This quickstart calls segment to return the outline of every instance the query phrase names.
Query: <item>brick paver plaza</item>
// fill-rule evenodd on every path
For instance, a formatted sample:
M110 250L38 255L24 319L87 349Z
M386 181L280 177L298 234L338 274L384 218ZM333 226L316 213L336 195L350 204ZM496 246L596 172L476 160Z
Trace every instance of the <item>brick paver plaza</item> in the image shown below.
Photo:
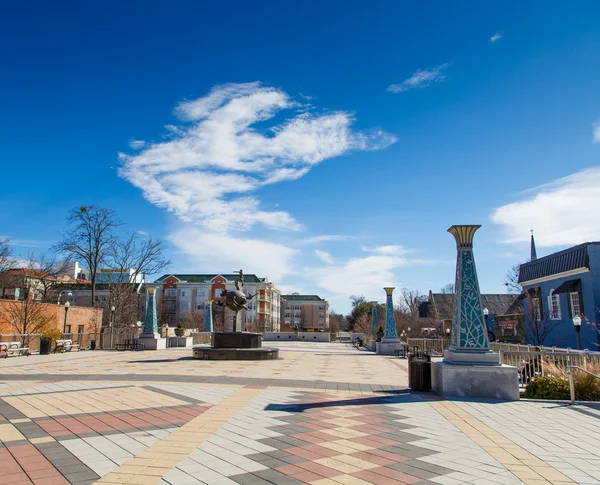
M600 410L591 406L570 406L548 402L498 402L445 400L432 393L415 393L407 390L406 360L363 353L346 344L284 343L278 361L246 362L193 361L190 348L151 352L85 352L13 358L0 361L0 485L29 484L197 484L399 484L600 484Z

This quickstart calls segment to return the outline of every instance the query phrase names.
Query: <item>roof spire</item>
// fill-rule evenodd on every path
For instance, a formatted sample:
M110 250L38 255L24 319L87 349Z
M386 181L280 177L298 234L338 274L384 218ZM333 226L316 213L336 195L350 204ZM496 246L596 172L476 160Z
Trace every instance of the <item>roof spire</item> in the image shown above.
M532 261L537 260L537 255L536 250L534 236L534 232L532 228L531 230L531 247L530 260Z

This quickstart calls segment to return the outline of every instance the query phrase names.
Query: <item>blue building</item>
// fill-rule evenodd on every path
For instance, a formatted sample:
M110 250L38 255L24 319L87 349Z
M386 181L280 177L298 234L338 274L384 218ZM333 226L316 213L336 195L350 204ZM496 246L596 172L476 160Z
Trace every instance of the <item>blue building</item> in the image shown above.
M522 286L527 340L530 344L571 348L577 349L577 334L573 318L579 315L582 320L580 332L581 348L596 351L600 350L600 336L596 322L600 322L600 242L589 242L540 258L536 258L535 245L532 235L532 260L520 266L518 282Z

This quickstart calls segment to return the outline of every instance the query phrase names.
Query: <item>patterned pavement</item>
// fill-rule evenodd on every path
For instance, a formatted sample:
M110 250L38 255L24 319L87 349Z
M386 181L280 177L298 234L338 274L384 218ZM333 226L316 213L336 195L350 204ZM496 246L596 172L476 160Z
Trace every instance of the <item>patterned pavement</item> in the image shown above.
M374 355L339 344L283 344L280 360L258 363L205 362L188 359L191 349L154 352L86 352L48 356L16 357L0 362L0 485L27 484L149 484L172 485L201 484L448 484L600 484L600 409L538 402L448 401L429 393L415 393L406 389L406 361Z

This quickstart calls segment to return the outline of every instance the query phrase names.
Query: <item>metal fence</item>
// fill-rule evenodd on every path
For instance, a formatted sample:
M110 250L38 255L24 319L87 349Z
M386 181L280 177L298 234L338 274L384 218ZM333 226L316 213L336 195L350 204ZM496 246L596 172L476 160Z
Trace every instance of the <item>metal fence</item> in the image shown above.
M141 330L137 328L104 328L102 332L98 336L98 340L96 344L96 348L111 350L117 348L120 344L124 344L128 340L132 341L138 338Z
M40 350L40 344L43 338L43 334L2 334L0 337L0 343L4 343L15 342L19 343L21 347L28 348L31 354L39 354ZM66 333L60 338L66 340L71 340L73 344L78 344L81 351L91 349L91 342L96 339L96 334L90 333ZM52 352L54 351L54 343L49 350Z
M424 351L428 353L433 356L442 356L444 351L450 346L450 339L439 339L417 338L407 338L407 344L411 347L418 347L418 351Z

